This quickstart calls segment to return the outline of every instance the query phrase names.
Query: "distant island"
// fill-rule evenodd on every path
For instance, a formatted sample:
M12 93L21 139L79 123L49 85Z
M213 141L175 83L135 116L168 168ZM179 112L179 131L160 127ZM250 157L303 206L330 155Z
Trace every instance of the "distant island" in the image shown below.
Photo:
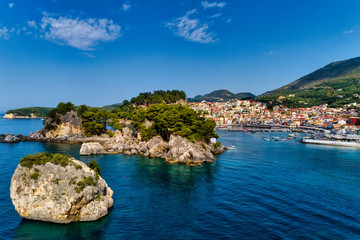
M10 110L6 112L4 118L10 119L19 118L42 118L46 116L50 111L54 109L55 108L45 107L28 107L26 108L22 108Z

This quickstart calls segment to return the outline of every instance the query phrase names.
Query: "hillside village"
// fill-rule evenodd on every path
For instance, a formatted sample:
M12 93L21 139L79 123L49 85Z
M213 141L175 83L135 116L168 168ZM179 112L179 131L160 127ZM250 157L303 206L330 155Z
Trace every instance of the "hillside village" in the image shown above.
M200 112L204 117L213 119L216 123L217 127L221 127L233 124L245 125L249 124L256 125L276 125L287 126L291 128L313 127L316 128L333 129L336 131L345 133L348 132L360 134L360 123L359 112L360 104L353 103L340 108L331 108L324 104L319 106L315 106L307 108L295 108L293 109L282 106L276 106L270 110L265 103L259 102L252 100L232 100L234 101L220 102L208 102L204 101L200 102L189 103L190 107Z

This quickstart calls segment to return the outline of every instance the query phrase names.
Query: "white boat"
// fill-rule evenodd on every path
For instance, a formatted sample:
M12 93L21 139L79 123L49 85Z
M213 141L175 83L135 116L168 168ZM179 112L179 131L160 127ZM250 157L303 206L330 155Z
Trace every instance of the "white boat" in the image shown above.
M266 137L264 137L263 140L266 141L270 141L270 139Z
M235 146L231 146L227 148L230 150L235 150Z
M360 148L360 142L358 141L349 141L330 139L316 139L305 137L301 140L302 143L313 144L325 145L336 146L353 147Z
M273 137L271 138L275 141L280 141L280 137Z

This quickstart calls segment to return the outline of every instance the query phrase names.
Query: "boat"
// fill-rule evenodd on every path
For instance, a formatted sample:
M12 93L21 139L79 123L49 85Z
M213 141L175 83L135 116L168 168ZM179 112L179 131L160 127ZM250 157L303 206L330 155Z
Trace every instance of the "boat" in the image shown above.
M235 146L231 146L227 148L230 150L235 150L236 149Z
M280 141L280 137L273 137L271 138L275 141Z
M297 136L293 133L287 135L290 137L294 137L293 138Z
M263 137L262 140L266 141L270 141L270 139L266 137Z
M301 141L302 143L311 144L328 145L332 146L336 146L353 147L360 148L360 135L326 135L322 138L310 137L304 137Z

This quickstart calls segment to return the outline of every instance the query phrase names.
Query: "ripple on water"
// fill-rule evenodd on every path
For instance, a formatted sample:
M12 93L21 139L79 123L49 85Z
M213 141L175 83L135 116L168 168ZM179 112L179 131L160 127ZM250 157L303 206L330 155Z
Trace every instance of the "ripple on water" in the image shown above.
M212 239L216 238L255 239L356 239L360 234L360 210L359 206L360 194L360 150L303 145L296 141L278 142L267 142L260 140L266 134L254 134L227 132L220 132L220 141L227 146L236 146L235 150L227 152L217 157L216 162L198 167L190 167L176 164L172 165L164 163L162 159L152 159L136 156L113 155L95 156L79 156L79 145L44 143L22 143L11 145L0 145L0 227L0 238L11 239L59 239ZM101 165L104 179L114 191L114 207L108 216L96 222L63 225L23 220L18 216L13 207L9 195L10 180L20 158L27 154L44 151L58 152L72 155L87 163L94 159ZM280 134L267 134L270 138Z

